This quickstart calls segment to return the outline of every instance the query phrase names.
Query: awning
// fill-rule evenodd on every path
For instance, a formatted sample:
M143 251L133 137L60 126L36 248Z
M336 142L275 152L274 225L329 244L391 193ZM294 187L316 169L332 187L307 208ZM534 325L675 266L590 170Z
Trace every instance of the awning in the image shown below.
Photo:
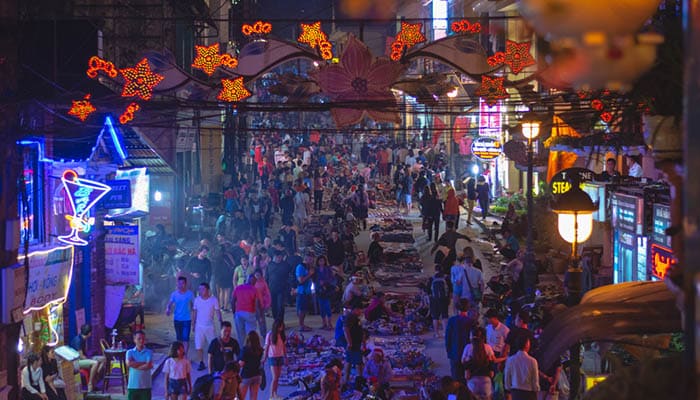
M676 298L667 288L663 282L642 281L644 282L629 282L596 288L586 294L579 305L567 309L555 315L554 319L547 325L539 340L543 345L533 354L538 359L540 370L548 370L569 347L582 341L613 340L623 335L636 334L658 334L678 332L682 330L680 313L675 304Z

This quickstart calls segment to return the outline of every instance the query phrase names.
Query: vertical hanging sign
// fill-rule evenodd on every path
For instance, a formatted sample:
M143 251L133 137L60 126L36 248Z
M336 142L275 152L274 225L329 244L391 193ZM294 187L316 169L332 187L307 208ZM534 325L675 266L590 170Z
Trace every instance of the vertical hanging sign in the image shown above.
M139 233L138 226L105 226L107 233L105 237L105 277L107 285L124 284L131 284L135 285L139 284Z
M500 139L502 127L502 101L498 101L493 106L489 106L484 99L480 99L479 124L479 137L488 137Z

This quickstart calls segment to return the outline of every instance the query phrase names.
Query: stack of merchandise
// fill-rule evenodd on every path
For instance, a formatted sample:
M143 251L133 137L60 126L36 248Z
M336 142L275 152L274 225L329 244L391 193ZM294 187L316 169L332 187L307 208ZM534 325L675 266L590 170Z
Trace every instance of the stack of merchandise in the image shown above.
M287 359L280 380L280 385L294 385L297 380L320 376L323 371L324 366L333 359L342 359L344 356L344 350L338 347L334 347L330 341L319 335L315 335L307 340L301 332L294 332L289 335L286 342L287 352Z
M431 322L429 315L429 302L425 300L421 294L385 292L386 304L394 313L401 316L387 320L380 320L366 323L366 327L372 336L382 336L408 334L416 335L420 335L424 333L429 329Z

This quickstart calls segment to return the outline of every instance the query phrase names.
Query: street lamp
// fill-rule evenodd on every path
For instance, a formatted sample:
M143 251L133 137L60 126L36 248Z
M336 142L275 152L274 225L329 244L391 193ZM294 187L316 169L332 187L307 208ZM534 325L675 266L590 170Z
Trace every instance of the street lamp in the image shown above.
M534 222L533 209L533 140L538 137L540 128L540 122L533 120L524 120L521 123L522 131L528 142L527 153L527 189L526 193L527 205L527 228L526 251L526 256L524 270L524 282L526 294L530 295L535 292L533 287L535 283L536 272L534 251L533 246L533 226Z
M557 197L552 206L552 211L558 214L558 230L561 236L564 240L572 245L571 260L572 261L568 272L569 277L567 288L569 291L569 299L572 304L576 304L580 299L582 289L581 280L582 270L579 265L578 248L579 243L586 241L591 235L593 223L593 212L596 211L596 206L588 195L580 189L578 182L573 182L570 189Z
M590 197L580 189L579 182L574 181L568 191L558 196L552 205L552 211L558 214L558 230L562 238L572 244L571 262L567 274L568 304L572 306L579 303L582 290L582 270L579 265L578 244L587 240L592 233L593 219L593 213L596 207ZM570 348L570 357L571 365L570 370L571 394L578 393L580 385L580 345L577 343Z

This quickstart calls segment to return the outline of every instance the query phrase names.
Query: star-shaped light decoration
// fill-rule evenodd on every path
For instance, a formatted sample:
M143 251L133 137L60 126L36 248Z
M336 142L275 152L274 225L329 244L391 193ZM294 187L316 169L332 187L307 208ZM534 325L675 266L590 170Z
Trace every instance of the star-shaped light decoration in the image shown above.
M518 43L513 41L507 40L506 43L506 49L504 63L509 66L513 74L519 74L524 68L535 64L535 60L530 53L531 42Z
M421 31L422 27L422 23L413 24L402 21L401 26L401 30L397 35L396 40L403 42L406 47L409 48L419 43L425 42L426 38Z
M200 69L210 76L214 73L217 68L222 64L221 56L219 53L219 43L215 43L210 46L203 46L195 45L196 52L197 54L192 64L192 67Z
M221 79L223 87L221 91L217 97L220 100L228 102L237 102L242 100L250 96L251 92L246 89L243 82L243 77L239 77L235 79Z
M475 92L475 94L484 99L489 106L493 106L499 100L510 97L503 85L504 81L504 77L498 77L492 78L483 74L481 84Z
M322 22L318 21L312 24L307 24L301 23L301 27L302 31L297 40L300 43L308 44L311 48L315 48L320 45L321 42L327 41L327 35L322 31L321 27L321 23Z
M97 110L96 109L89 100L91 96L90 94L85 95L83 100L72 101L72 106L68 113L70 115L76 116L78 118L82 121L85 121L90 114Z
M390 57L393 61L398 61L401 57L404 48L409 48L419 43L425 42L426 38L421 31L422 27L421 23L412 24L402 21L400 30L391 46L392 50Z
M120 72L123 76L125 80L123 91L121 95L123 97L139 97L144 100L151 100L153 88L159 84L164 78L164 77L151 71L151 68L146 58L144 58L133 68L129 68L121 69Z

